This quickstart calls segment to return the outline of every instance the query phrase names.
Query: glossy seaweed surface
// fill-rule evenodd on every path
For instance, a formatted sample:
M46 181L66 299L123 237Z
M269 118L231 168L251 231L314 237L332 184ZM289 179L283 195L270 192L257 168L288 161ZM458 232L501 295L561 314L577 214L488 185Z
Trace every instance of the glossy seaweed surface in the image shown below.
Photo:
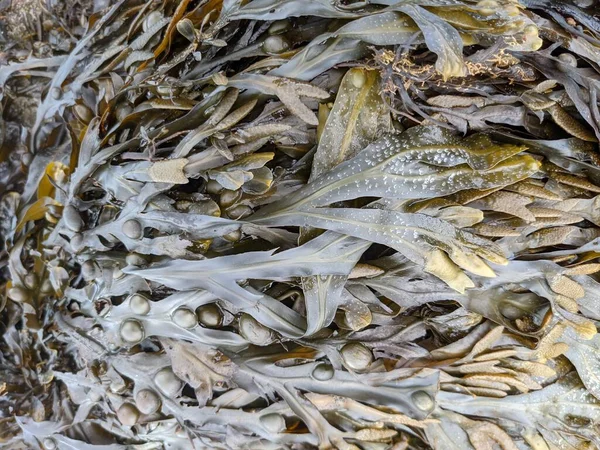
M591 0L0 0L0 447L9 450L176 450L199 449L266 450L600 450L600 153L600 6Z

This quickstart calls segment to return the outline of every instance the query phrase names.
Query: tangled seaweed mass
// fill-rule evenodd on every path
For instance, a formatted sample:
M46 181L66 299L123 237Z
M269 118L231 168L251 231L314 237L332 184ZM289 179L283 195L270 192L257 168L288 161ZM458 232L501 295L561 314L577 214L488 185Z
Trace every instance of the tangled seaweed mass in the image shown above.
M0 3L0 444L3 449L152 450L220 449L291 450L585 450L600 449L600 168L600 4L590 0L5 0Z

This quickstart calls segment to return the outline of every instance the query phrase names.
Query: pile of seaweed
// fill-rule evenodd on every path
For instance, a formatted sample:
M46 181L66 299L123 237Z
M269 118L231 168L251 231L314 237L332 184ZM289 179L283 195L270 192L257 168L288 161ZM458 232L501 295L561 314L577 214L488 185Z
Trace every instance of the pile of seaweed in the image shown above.
M600 9L591 0L124 0L110 1L0 0L0 443L4 449L150 450L154 449L537 450L600 449L600 154Z

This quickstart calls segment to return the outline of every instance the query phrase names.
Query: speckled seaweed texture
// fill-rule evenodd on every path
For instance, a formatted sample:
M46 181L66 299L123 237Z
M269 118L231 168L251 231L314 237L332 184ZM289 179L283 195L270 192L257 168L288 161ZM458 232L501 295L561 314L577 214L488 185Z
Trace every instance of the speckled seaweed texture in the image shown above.
M0 425L0 447L9 450L329 450L590 450L600 448L600 184L600 6L589 0L0 0Z

